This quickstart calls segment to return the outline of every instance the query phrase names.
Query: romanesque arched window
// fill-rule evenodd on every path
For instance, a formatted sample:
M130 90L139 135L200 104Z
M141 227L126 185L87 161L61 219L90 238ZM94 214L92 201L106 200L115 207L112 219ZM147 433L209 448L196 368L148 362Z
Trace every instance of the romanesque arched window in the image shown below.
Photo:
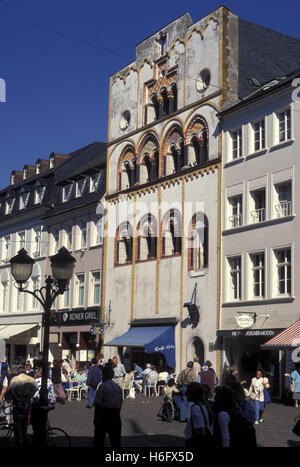
M163 257L176 255L181 254L182 235L181 222L181 216L179 212L174 209L170 209L164 217L162 224L162 237L161 254Z
M207 161L209 156L208 147L208 127L206 121L200 116L195 116L191 121L187 127L185 140L187 148L187 164L190 166L194 166L199 165Z
M135 185L138 180L138 168L134 148L131 146L127 146L121 155L119 160L118 169L118 190L123 190L131 187Z
M133 239L132 230L131 226L129 222L125 222L119 226L116 233L115 242L115 265L128 264L132 262L132 255Z
M184 140L182 131L180 127L176 126L168 132L165 138L163 146L164 166L163 171L164 175L168 175L180 172L186 164L185 159L185 153Z
M139 180L140 184L141 184L153 181L157 179L159 175L159 145L157 139L152 135L148 135L143 139L138 152L139 168Z
M188 250L188 269L191 271L196 271L201 270L208 267L209 249L208 237L209 233L209 228L207 216L204 213L200 212L194 215L192 219L189 227Z
M137 227L137 260L140 261L157 258L157 222L155 217L149 213L143 217Z

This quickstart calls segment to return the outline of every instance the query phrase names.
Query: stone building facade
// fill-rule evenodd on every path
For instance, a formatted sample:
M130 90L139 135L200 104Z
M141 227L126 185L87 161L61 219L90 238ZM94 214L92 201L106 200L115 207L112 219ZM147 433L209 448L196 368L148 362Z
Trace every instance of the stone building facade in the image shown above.
M106 355L111 356L117 353L128 364L134 361L144 364L149 360L160 367L167 366L180 370L196 355L202 360L210 359L220 372L221 358L217 334L220 324L221 236L221 176L222 134L217 113L253 90L247 78L253 74L260 80L267 79L280 70L286 71L295 52L299 55L300 47L299 41L242 20L225 7L221 7L194 23L187 13L136 45L136 60L110 78L107 169L105 268L103 299L105 307L110 307L111 321L105 335ZM285 54L273 55L283 48L287 50ZM172 348L172 358L166 352Z

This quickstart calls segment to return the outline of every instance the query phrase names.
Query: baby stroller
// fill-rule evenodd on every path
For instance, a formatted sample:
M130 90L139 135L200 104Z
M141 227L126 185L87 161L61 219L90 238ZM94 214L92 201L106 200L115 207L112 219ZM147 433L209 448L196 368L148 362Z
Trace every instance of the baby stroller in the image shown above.
M161 407L159 411L158 416L162 421L169 422L173 422L171 421L175 419L179 420L179 415L178 410L171 400L166 396L165 395L163 404Z

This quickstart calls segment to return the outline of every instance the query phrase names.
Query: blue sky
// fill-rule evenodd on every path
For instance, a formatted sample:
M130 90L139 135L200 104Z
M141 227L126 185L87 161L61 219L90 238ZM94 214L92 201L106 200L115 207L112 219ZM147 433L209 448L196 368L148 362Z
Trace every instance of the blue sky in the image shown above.
M48 158L51 152L67 153L95 141L106 141L108 108L109 76L134 60L136 44L186 12L196 21L220 6L222 2L212 1L207 2L174 0L166 2L154 0L147 2L135 1L71 0L0 0L0 77L5 80L7 88L6 103L0 103L0 152L1 156L0 189L9 184L9 177L12 170L21 170L25 164L34 164L38 157ZM246 1L234 0L223 3L242 18L300 39L300 1ZM50 31L55 30L83 41L76 41ZM86 42L97 43L98 47L88 46ZM10 17L16 17L26 22L22 22ZM37 27L32 24L43 26L47 29Z

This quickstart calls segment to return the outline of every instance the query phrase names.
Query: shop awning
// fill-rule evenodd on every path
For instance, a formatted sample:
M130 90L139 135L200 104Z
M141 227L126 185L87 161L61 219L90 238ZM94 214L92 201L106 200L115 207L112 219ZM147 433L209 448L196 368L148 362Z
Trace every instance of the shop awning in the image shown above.
M172 368L175 368L175 347L174 326L138 326L136 327L131 327L127 332L111 341L103 344L106 346L117 346L140 347L144 347L146 353L152 353L159 352L164 354L168 365Z
M300 319L293 324L281 332L261 346L262 349L274 349L278 350L283 349L292 349L300 345Z
M26 331L32 328L37 326L36 322L35 324L17 325L10 325L2 326L0 329L0 339L8 339L16 335Z

